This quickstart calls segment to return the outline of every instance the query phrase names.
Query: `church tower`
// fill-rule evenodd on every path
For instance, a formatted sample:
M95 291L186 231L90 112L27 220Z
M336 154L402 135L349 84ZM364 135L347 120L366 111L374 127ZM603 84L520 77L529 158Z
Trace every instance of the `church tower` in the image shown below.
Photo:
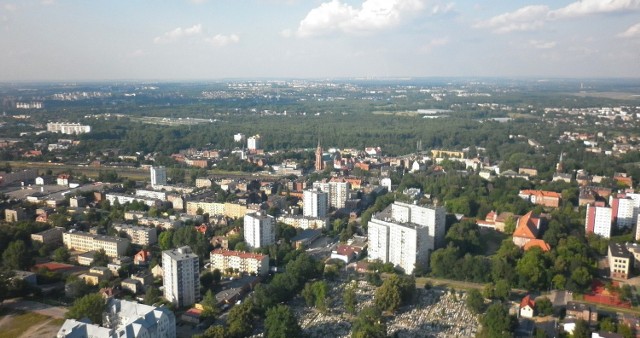
M323 171L324 169L323 154L323 150L320 144L320 141L318 141L318 145L316 149L315 156L315 167L316 171Z

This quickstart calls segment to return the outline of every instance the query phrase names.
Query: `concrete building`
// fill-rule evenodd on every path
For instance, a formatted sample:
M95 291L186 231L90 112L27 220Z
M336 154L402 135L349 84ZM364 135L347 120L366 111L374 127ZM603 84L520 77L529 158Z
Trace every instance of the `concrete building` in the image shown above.
M11 223L25 220L26 218L26 213L24 208L16 208L14 209L5 209L5 220L6 222Z
M612 219L612 209L604 206L603 202L597 202L593 204L587 205L586 217L585 222L585 233L594 233L608 239L611 235Z
M255 135L250 137L247 139L247 149L250 150L254 150L261 149L261 136L259 135Z
M104 315L103 326L87 323L72 319L67 319L57 333L56 338L72 338L81 337L104 338L137 338L139 337L176 338L176 322L174 313L166 308L145 305L130 301L111 298L108 299L106 309Z
M150 227L138 226L127 224L115 224L114 229L119 232L123 232L127 234L127 238L131 239L131 243L144 246L149 245L155 244L157 241L157 231L155 227Z
M153 199L157 199L162 201L166 201L167 199L167 193L163 191L159 191L140 189L136 189L135 194L137 196L139 196Z
M62 227L57 227L49 229L31 235L31 241L39 242L46 245L51 244L62 243L63 235L65 229Z
M278 217L276 221L290 225L295 228L308 229L319 229L328 228L330 224L329 218L320 218L298 215L285 214Z
M47 131L52 132L72 135L79 134L88 133L91 131L91 127L87 125L82 125L78 123L63 123L53 122L51 123L47 123Z
M535 190L520 190L519 197L525 200L527 200L534 204L549 207L558 208L561 198L561 194L556 192L551 191Z
M326 217L327 213L328 199L328 194L320 190L305 190L303 194L303 214L304 216L320 218Z
M210 252L211 271L217 269L224 274L230 269L236 272L260 275L266 275L269 271L269 259L268 255L255 254L238 251L234 251L217 249Z
M163 251L162 256L163 279L164 291L164 298L179 307L183 307L192 305L197 302L200 298L199 265L199 257L193 253L190 247L185 246L176 249Z
M275 221L274 217L260 211L244 215L244 235L245 241L250 248L261 248L275 243Z
M390 262L401 268L408 274L412 273L416 266L427 266L429 254L444 242L445 224L445 210L441 207L424 207L399 202L395 202L383 211L375 215L368 223L368 231L369 241L368 248L369 258L373 260L379 259L384 263Z
M610 277L613 279L628 279L632 263L632 256L629 252L624 244L620 243L610 243L608 250L608 258L610 270Z
M167 184L167 180L166 169L164 166L154 167L152 166L150 169L150 176L151 184L152 186L161 185L165 185Z
M63 233L63 242L66 248L70 250L75 250L83 252L96 251L101 249L105 251L107 256L112 258L125 255L125 253L130 243L128 239L116 237L92 234L80 231L70 230L69 232Z
M118 193L109 193L104 196L112 205L117 202L122 205L136 201L144 204L150 207L156 207L160 205L161 201L157 199L148 198L139 196L122 194Z
M313 190L319 190L328 194L328 199L329 205L327 206L337 209L341 209L345 207L346 202L349 197L350 183L345 181L332 181L328 182L313 182Z
M624 227L631 228L636 224L638 217L637 217L640 206L640 199L637 194L629 194L630 196L626 196L624 195L617 197L610 196L609 203L612 209L613 221L617 227Z

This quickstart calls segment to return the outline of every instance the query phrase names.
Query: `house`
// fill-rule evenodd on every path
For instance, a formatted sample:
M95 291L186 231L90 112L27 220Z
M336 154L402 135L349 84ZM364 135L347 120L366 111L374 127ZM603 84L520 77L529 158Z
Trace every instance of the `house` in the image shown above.
M507 221L512 220L517 220L519 216L515 215L510 212L503 212L499 214L494 211L490 211L486 216L484 220L477 220L476 224L479 226L484 227L492 228L500 232L504 232L505 226Z
M127 278L121 281L121 287L123 290L127 290L133 293L134 295L142 291L139 281L131 278Z
M548 207L558 208L562 196L558 192L539 190L520 190L519 195L520 198L527 200L534 204L543 206Z
M522 248L529 242L536 239L539 236L541 227L541 219L538 217L534 217L533 213L531 210L530 212L521 217L518 221L517 226L513 234L513 240L514 244L520 248Z
M135 265L144 265L148 264L151 259L151 252L143 249L134 255L133 261Z
M530 295L526 295L522 300L520 304L520 316L526 318L533 318L534 314L535 305L535 301L532 299Z
M574 318L577 320L584 320L591 324L594 324L598 322L598 313L595 307L587 304L574 302L567 302L566 309L566 317Z
M540 248L543 252L547 252L551 249L550 245L543 240L539 239L533 239L525 244L523 248L526 252L527 251L532 248L536 247Z
M631 254L623 243L610 243L608 250L608 258L610 270L610 277L613 279L628 279L633 259Z
M346 245L342 244L337 246L336 250L332 251L330 258L333 259L338 259L343 261L347 264L354 260L358 258L362 251L361 249L350 245Z

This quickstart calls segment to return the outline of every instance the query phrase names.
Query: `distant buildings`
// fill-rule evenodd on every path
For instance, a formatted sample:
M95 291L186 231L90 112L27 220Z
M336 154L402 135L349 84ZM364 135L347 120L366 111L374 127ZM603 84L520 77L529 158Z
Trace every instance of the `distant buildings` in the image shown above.
M341 209L345 207L347 199L349 198L350 183L346 181L335 181L333 180L329 182L313 182L313 189L322 191L328 194L329 206L337 209Z
M148 227L140 226L125 224L114 224L114 229L119 232L124 232L131 241L131 243L144 246L155 244L157 241L157 231L155 227Z
M586 217L585 222L585 233L594 233L601 236L608 239L611 235L612 219L612 209L603 205L605 204L601 202L597 202L592 204L587 205Z
M248 150L253 151L260 149L261 149L261 136L259 135L255 135L250 137L247 139L247 146Z
M31 241L39 242L45 245L51 244L62 243L63 234L65 230L63 227L53 227L55 228L48 229L38 233L31 234Z
M513 233L512 239L515 245L521 248L525 247L530 241L536 240L540 232L541 226L541 219L533 215L532 211L523 216L518 219L517 225Z
M245 241L250 248L261 248L275 243L275 221L274 217L266 214L266 213L260 211L254 213L246 214L244 217L244 235Z
M197 255L193 253L190 247L186 246L175 249L163 251L162 258L164 298L179 307L189 306L195 303L199 300L200 296L199 268L199 259Z
M519 197L523 199L527 200L534 204L543 206L548 207L558 208L561 198L561 194L552 191L534 190L521 190L519 193Z
M368 234L369 238L368 249L369 258L373 260L378 259L384 263L390 262L404 270L408 274L412 273L415 267L427 264L430 252L443 243L445 232L445 210L441 207L423 207L399 202L395 202L383 211L375 215L368 223Z
M151 167L150 170L150 176L151 184L152 186L161 185L166 185L167 181L166 168L162 166L158 166L160 167Z
M176 338L176 322L174 313L167 308L145 305L130 301L111 298L107 302L106 310L103 315L105 319L102 326L72 319L67 319L57 333L56 338L72 338L81 337L104 338L135 338L139 337Z
M325 166L324 164L323 157L323 150L319 142L318 141L318 145L316 149L315 156L315 167L316 171L323 171Z
M88 133L91 131L91 127L87 125L82 125L78 123L63 123L53 122L51 123L47 123L47 131L52 132L72 135L79 134Z
M238 251L234 251L217 249L212 251L210 256L211 266L211 270L217 269L223 273L231 271L250 274L263 275L269 273L269 257L265 255L249 253Z

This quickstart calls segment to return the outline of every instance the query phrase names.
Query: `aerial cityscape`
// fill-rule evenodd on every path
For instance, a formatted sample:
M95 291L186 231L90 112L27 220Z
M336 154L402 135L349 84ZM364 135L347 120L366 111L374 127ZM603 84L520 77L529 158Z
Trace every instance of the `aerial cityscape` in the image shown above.
M286 337L577 337L640 337L640 161L640 0L600 0L456 3L436 0L246 0L187 0L162 3L25 0L0 3L0 103L0 337L195 337L199 338Z

